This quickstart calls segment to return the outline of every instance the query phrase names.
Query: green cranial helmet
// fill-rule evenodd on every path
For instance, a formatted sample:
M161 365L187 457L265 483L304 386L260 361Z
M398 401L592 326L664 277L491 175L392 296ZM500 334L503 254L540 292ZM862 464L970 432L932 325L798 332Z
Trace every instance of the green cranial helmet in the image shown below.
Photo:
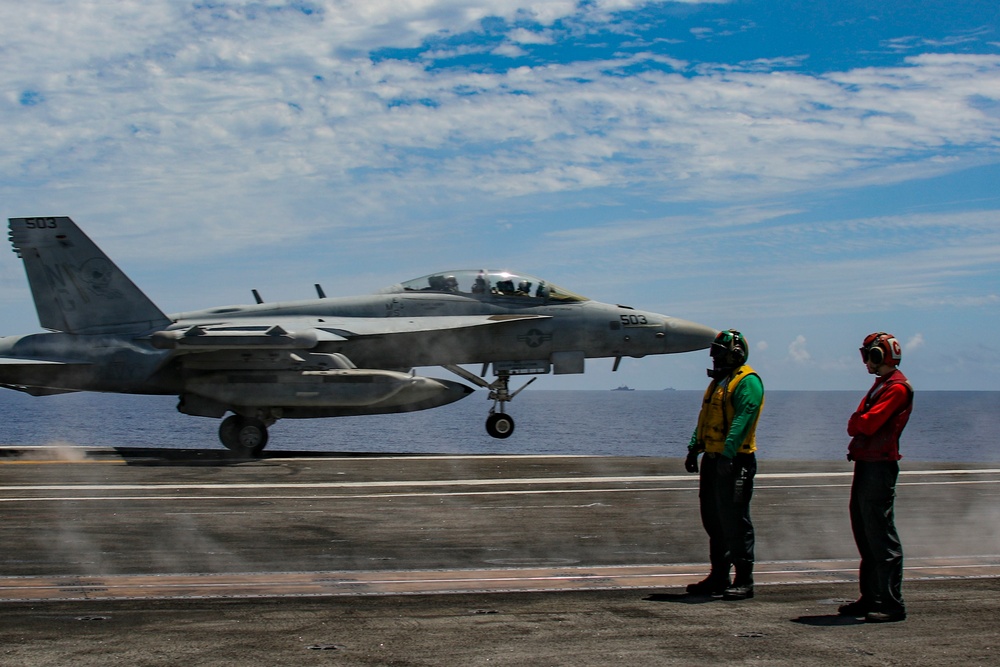
M748 360L749 348L747 342L742 333L734 329L719 332L711 346L710 354L718 367L734 368L743 365Z

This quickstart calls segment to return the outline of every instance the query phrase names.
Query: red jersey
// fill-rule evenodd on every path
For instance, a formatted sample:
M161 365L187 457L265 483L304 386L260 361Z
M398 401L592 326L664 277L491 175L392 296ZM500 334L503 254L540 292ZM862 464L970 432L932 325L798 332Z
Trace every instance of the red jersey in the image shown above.
M849 456L850 460L873 461L898 461L901 457L899 450L899 437L907 422L912 408L913 389L901 371L897 369L885 376L876 378L875 383L863 399L856 412L850 417L847 430L852 439L849 448Z

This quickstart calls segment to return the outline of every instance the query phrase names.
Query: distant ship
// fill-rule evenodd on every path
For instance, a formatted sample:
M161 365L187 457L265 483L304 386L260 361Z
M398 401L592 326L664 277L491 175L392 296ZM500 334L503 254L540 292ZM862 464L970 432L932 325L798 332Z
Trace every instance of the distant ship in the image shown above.
M613 391L636 391L626 385L622 385L612 390Z

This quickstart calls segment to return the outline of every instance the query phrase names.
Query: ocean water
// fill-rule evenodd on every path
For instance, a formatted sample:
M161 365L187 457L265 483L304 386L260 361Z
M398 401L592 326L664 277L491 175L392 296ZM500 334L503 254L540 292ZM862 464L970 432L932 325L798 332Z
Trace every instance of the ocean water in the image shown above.
M268 451L291 450L374 453L551 454L682 457L694 427L702 395L702 391L552 391L526 389L507 408L516 421L516 431L507 440L496 440L485 434L484 423L491 403L483 390L442 408L407 414L309 420L281 420L271 428ZM221 449L217 436L218 420L186 416L175 411L175 397L110 395L81 393L46 397L34 397L3 390L0 394L0 445L69 445ZM913 414L901 440L904 460L1000 462L997 421L1000 416L1000 392L917 392ZM759 458L800 460L843 460L847 449L846 421L864 395L865 387L856 391L769 391L758 429Z

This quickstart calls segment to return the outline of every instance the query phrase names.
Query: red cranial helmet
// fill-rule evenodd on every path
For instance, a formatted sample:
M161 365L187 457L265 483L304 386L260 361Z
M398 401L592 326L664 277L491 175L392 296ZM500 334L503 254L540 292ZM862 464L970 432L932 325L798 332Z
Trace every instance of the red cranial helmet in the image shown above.
M877 366L884 364L896 367L901 361L901 346L898 340L891 334L883 332L875 332L866 336L860 349L861 357L866 363L870 360Z

